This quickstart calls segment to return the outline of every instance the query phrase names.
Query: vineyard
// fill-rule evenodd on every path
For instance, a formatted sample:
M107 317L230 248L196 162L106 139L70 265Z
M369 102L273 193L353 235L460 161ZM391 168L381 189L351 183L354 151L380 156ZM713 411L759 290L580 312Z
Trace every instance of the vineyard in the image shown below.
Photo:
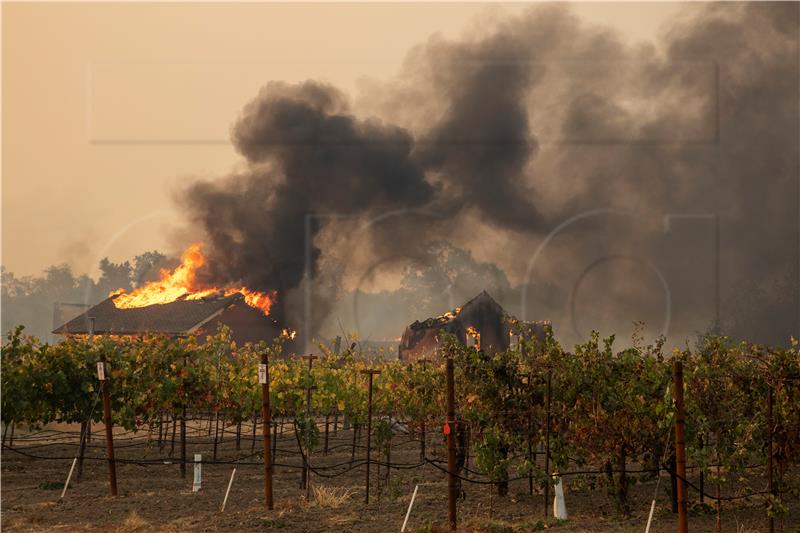
M247 484L246 499L264 523L301 530L331 529L320 522L283 523L281 517L291 505L323 505L324 495L341 497L343 509L377 507L393 521L371 527L400 528L415 486L429 495L411 511L408 530L445 528L448 518L448 477L454 485L459 523L470 529L514 531L558 526L568 532L594 529L569 529L600 500L613 502L612 519L631 529L595 529L604 531L644 530L651 498L659 503L652 531L674 531L678 481L687 483L691 524L701 524L698 530L734 530L743 516L753 531L797 530L800 487L800 351L794 339L788 348L765 347L708 336L695 347L664 354L664 340L649 345L636 335L630 348L615 349L613 336L602 340L597 334L568 352L548 331L546 338L520 338L509 350L492 355L445 338L438 359L407 364L351 349L342 353L323 345L313 358L282 354L282 343L236 346L225 329L206 339L161 337L75 337L48 346L18 330L10 332L2 349L3 488L16 478L12 467L33 472L43 463L57 470L59 493L73 458L79 471L65 490L64 503L90 479L105 483L106 454L101 430L104 413L97 362L104 360L121 499L132 499L173 477L187 490L197 453L202 453L203 491L220 499L206 502L217 519L225 487ZM679 477L676 467L673 362L682 362L685 414L686 474ZM566 489L566 505L589 498L587 506L566 521L552 519L553 495L560 481ZM276 479L275 517L266 510L264 499L265 456ZM234 490L225 515L235 515L244 495ZM452 368L453 413L448 417L447 367ZM264 427L264 391L268 389L268 427ZM65 424L80 425L80 430L51 429ZM136 474L143 468L156 480ZM448 438L454 455L448 458Z

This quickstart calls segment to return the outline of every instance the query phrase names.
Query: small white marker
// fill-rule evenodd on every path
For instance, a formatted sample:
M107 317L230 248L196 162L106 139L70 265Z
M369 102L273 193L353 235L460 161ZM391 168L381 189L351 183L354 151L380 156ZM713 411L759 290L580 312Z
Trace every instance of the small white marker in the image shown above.
M266 384L267 382L267 365L262 363L260 364L259 365L258 372L258 376L259 384Z
M405 531L410 515L412 508L418 489L418 485L416 485L410 501L408 509L401 529L401 533Z
M105 370L105 366L103 362L98 360L97 365L97 372L98 378L101 382L102 381L106 379Z
M234 466L227 488L220 512L224 512L228 498L234 478L236 472L236 468Z
M68 476L63 489L61 495L59 499L63 499L67 490L78 458L76 456L73 460L71 467L69 471Z
M646 527L645 532L645 533L649 533L653 517L656 501L654 498L652 501L650 510Z
M192 488L193 492L198 492L201 487L201 476L202 458L202 454L194 454L194 473L193 486Z
M553 511L554 517L560 520L567 520L568 516L565 503L562 480L560 477L557 477L557 482L555 486L555 495L553 507Z

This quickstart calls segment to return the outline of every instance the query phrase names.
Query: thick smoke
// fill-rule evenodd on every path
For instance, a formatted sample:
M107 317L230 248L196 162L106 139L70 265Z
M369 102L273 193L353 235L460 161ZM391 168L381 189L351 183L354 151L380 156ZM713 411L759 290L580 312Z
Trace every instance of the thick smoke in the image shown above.
M247 171L219 182L195 183L183 197L192 217L202 225L208 237L211 254L206 276L213 282L242 283L256 290L277 290L280 296L299 285L308 264L312 275L316 275L320 250L312 243L327 216L366 215L388 209L411 207L428 203L435 190L425 179L423 170L411 160L412 136L405 130L373 120L359 121L348 112L344 96L333 87L315 82L300 84L269 83L254 101L247 105L232 132L233 143L249 164Z
M424 261L426 244L444 239L500 264L516 284L525 283L532 253L560 223L576 218L550 240L532 269L526 303L520 304L520 288L501 296L503 305L530 318L552 318L558 333L582 335L587 327L619 328L639 318L662 327L666 284L671 309L669 333L682 338L716 323L716 286L719 282L720 324L738 336L777 343L798 332L798 143L798 27L800 7L797 3L684 5L683 13L667 25L657 43L632 43L609 29L584 24L566 5L544 5L454 42L435 37L410 52L399 78L362 97L357 108L337 89L313 81L297 85L270 83L245 109L232 131L233 143L246 160L246 170L220 181L194 184L182 197L191 217L206 231L212 256L208 276L215 281L243 282L256 289L286 291L299 287L307 260L316 276L328 275L336 286L352 257L368 265L405 260ZM367 221L395 211L408 214L373 224L356 246L339 247L352 219ZM558 286L563 297L537 301L536 286ZM476 229L495 238L473 239ZM307 256L306 237L315 243Z
M541 220L537 208L524 184L525 167L538 146L532 134L527 114L525 98L539 68L526 58L526 49L513 34L501 33L476 43L433 47L430 58L434 68L443 67L450 73L440 89L449 97L443 116L427 135L427 140L419 149L419 160L428 169L442 173L450 186L449 193L458 195L461 205L475 206L493 225L516 230L529 231L541 229Z

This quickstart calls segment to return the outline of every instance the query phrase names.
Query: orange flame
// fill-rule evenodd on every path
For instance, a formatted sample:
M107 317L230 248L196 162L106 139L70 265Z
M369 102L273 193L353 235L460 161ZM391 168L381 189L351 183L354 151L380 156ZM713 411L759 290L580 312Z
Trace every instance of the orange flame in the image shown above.
M194 243L183 252L180 265L173 270L162 269L160 280L151 282L127 294L123 288L108 294L113 299L114 305L118 308L126 309L173 302L181 298L189 300L195 300L204 298L220 292L227 296L237 293L242 294L246 303L250 306L261 310L265 315L269 314L274 294L252 291L244 287L235 288L229 287L222 289L217 287L197 288L196 271L206 263L206 259L201 250L202 243Z
M468 341L467 346L473 345L478 350L480 350L481 337L480 333L477 329L472 326L468 326L467 331L467 339Z

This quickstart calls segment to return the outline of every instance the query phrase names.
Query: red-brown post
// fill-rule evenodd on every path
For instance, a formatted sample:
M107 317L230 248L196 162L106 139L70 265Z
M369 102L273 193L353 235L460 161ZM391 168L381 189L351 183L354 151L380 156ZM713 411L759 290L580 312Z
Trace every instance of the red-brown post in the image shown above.
M371 447L371 435L372 413L373 383L373 376L382 372L380 370L368 369L361 372L368 375L368 412L366 445L367 447L366 470L366 484L365 503L369 504L370 482Z
M676 412L675 432L676 446L677 492L678 506L678 533L688 533L686 477L686 456L684 430L684 391L682 362L676 359L673 363L673 376L674 396Z
M266 352L261 353L261 362L259 370L259 378L262 388L262 426L264 461L264 485L266 506L268 510L273 510L274 506L273 500L272 477L271 445L270 438L270 419L271 415L269 383L269 373L268 356Z
M457 528L456 487L456 448L455 435L456 431L455 400L454 369L453 361L452 357L448 357L446 361L447 414L446 418L448 459L448 525L450 530L454 532Z

